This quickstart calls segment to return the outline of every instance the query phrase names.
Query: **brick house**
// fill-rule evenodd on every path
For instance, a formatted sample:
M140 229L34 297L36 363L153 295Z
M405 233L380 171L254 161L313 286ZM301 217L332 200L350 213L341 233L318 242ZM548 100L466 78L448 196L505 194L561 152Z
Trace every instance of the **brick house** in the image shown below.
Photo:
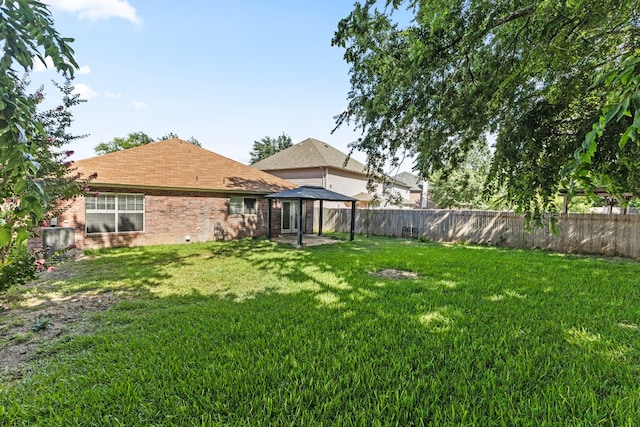
M297 185L262 171L250 167L184 141L176 138L77 161L75 166L85 177L97 172L97 178L90 183L91 195L80 197L70 202L68 207L57 219L57 227L72 227L75 231L75 244L82 249L121 246L140 246L156 244L168 244L266 236L269 215L268 202L265 195L297 187ZM270 217L273 235L281 234L281 202L275 200Z

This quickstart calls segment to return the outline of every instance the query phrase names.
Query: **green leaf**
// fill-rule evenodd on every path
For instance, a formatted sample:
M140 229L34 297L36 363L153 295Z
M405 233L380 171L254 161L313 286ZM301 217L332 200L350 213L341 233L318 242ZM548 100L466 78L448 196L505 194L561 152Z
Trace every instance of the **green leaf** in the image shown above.
M635 130L631 127L630 127L626 129L619 141L618 145L620 149L623 149L627 143L629 139L631 134Z
M30 236L29 232L25 229L24 228L20 228L19 230L18 228L16 235L16 239L17 243L20 243L26 241Z
M618 112L621 108L621 104L618 104L606 110L606 111L604 115L604 121L600 122L603 127L607 124L616 116Z
M631 117L631 114L629 110L630 98L625 98L620 105L620 109L616 115L616 121L618 121L624 116Z
M6 246L10 243L12 234L11 230L5 226L0 226L0 247Z
M22 192L26 190L27 186L27 180L22 179L18 179L14 187L14 193L20 195L18 194L22 194Z

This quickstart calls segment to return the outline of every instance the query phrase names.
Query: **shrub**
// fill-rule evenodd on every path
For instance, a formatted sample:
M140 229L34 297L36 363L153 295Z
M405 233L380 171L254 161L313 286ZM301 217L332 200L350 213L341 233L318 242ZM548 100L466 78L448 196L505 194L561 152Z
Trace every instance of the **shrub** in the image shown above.
M6 260L4 264L0 266L0 293L15 285L22 285L29 281L34 279L41 265L36 262L37 260L36 254L29 252L23 248L15 248Z
M61 262L68 258L67 252L74 250L77 246L71 245L70 247L56 251L47 259L44 257L46 250L34 252L29 252L23 247L14 249L3 265L0 265L0 293L15 285L23 285L30 280L34 280L39 272L45 271L52 272L55 268L54 264Z

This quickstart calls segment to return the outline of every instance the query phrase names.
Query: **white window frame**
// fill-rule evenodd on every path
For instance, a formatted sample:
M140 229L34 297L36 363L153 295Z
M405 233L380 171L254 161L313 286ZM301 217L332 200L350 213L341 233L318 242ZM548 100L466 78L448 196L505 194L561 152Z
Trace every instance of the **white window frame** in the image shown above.
M256 198L246 197L230 197L229 204L229 215L257 215L258 211L258 202ZM252 200L254 204L254 209L253 207L254 212L247 212L247 207L246 200ZM238 208L241 202L241 212ZM236 202L234 205L234 201Z
M139 233L145 231L146 216L145 211L145 199L144 194L130 193L104 193L97 196L91 197L87 196L85 203L85 233L92 235L96 234L131 233ZM114 216L114 231L90 231L89 222L88 218L90 214L109 214ZM142 230L131 230L119 231L120 215L133 214L142 214ZM142 198L142 205L139 210L136 205L134 209L120 208L119 205L121 197L132 197L130 196ZM98 201L102 197L107 198L114 197L113 209L107 204L108 198L103 205L103 208L99 208ZM89 199L95 202L95 207L89 207L89 205L94 203L88 203ZM137 205L137 201L134 203Z

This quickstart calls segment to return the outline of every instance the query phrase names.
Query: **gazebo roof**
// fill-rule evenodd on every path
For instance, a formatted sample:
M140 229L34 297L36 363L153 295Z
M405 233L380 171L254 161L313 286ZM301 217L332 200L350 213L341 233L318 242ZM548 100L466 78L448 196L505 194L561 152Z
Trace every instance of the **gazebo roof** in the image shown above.
M268 227L267 234L270 239L271 235L271 199L297 199L300 207L299 208L302 212L303 200L319 200L322 207L322 201L330 201L351 202L351 225L350 240L354 240L356 205L357 199L331 191L319 186L303 186L292 189L264 196L269 199L268 222ZM298 247L302 246L302 215L297 215L298 224L297 231L297 243ZM322 209L320 209L319 216L319 227L318 236L322 235Z
M355 198L331 191L319 186L302 186L300 187L272 194L266 196L267 198L280 199L292 199L315 200L337 201L352 202L358 201Z

